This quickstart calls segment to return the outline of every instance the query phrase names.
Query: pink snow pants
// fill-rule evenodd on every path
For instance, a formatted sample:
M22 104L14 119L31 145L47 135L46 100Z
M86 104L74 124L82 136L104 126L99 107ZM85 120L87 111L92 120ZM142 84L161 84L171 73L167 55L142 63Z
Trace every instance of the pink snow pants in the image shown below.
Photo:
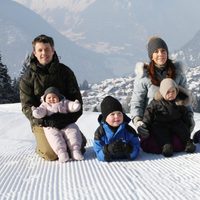
M73 124L70 124L66 127L60 130L56 128L48 127L43 127L45 134L46 137L48 141L54 152L58 155L59 152L66 152L68 147L70 151L70 152L74 150L81 150L82 138L80 131L78 127L75 123L71 123Z

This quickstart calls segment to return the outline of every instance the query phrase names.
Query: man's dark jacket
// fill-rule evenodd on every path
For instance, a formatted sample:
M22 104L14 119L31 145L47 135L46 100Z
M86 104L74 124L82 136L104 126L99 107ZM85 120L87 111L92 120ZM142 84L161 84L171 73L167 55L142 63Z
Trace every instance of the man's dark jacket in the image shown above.
M22 106L22 110L25 115L30 121L31 125L41 125L38 119L33 119L31 107L33 106L38 107L41 103L40 99L44 92L47 88L53 86L58 88L61 94L63 94L66 98L66 99L74 101L76 98L82 104L82 99L76 78L73 72L70 68L59 62L58 58L55 51L52 62L46 66L40 66L37 59L34 55L31 56L30 63L27 70L20 80L20 98ZM66 126L71 123L76 122L78 118L82 115L82 105L81 110L75 113L62 114L59 120Z

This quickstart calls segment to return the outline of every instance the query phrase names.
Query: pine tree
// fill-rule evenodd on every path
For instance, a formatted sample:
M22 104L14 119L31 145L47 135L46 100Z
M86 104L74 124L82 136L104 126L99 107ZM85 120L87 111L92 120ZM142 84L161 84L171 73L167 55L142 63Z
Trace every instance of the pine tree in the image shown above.
M13 98L13 103L15 103L20 102L19 89L19 78L14 78L14 80L12 82Z
M30 62L30 55L28 54L25 59L23 63L21 72L20 73L19 78L20 80L21 76L25 73L29 66Z
M80 84L80 90L88 90L89 89L89 85L87 80L84 80L82 84Z
M8 103L12 102L12 98L13 92L11 83L11 79L9 75L8 76L8 71L7 66L2 63L2 58L0 53L0 103Z
M20 101L19 88L19 83L22 76L27 70L29 66L30 62L30 55L28 54L25 58L25 59L22 65L22 70L21 70L18 78L14 78L14 80L12 82L12 87L14 94L13 92L14 97L13 95L14 102L18 102Z

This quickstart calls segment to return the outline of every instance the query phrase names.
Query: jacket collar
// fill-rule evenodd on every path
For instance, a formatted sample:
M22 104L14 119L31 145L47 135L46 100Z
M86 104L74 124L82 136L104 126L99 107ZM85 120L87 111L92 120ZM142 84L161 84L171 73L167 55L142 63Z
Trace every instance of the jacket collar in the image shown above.
M44 71L42 72L48 71L50 73L54 73L56 71L56 67L54 67L58 62L59 64L59 60L57 55L55 51L53 57L53 58L51 62L48 65L44 66L40 66L40 65L37 59L33 53L32 54L30 58L30 66L33 71Z
M147 76L147 71L145 67L146 66L149 64L142 62L137 62L135 66L135 74L137 78L141 78ZM183 64L181 63L183 62L173 62L175 66L176 73L179 74L185 74L185 68Z

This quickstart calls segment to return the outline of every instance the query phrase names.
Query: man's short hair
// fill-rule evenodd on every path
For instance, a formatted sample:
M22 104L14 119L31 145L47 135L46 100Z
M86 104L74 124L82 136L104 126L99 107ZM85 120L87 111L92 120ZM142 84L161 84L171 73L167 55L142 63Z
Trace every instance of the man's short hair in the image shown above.
M52 37L42 34L40 35L35 38L34 39L32 42L32 46L34 50L35 48L36 43L40 42L41 43L49 43L51 47L54 47L54 41Z

